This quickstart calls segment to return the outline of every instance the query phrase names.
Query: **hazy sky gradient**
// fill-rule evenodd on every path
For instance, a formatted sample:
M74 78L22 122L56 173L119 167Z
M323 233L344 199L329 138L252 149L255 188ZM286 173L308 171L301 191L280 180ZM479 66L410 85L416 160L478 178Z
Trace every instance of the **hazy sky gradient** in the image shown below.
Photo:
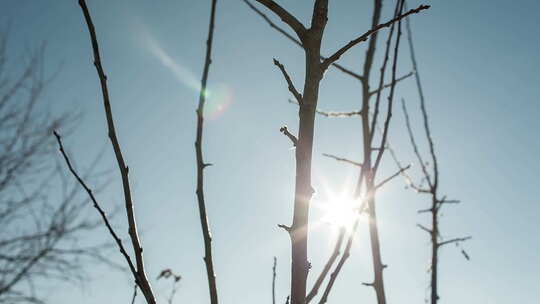
M417 53L441 167L441 192L464 203L447 208L441 220L445 237L472 235L474 239L464 245L472 259L468 263L453 246L442 250L440 304L451 303L539 303L540 252L538 215L540 211L539 119L540 71L538 21L539 1L454 1L427 1L433 8L412 18ZM107 73L117 131L130 170L135 205L150 278L154 279L162 268L170 268L184 276L175 303L209 303L204 267L202 241L195 194L195 112L211 1L88 0L101 47L103 64ZM287 139L277 131L284 124L296 131L297 108L286 101L290 96L282 76L272 63L274 56L286 65L296 84L303 82L303 52L267 25L240 0L219 0L213 59L209 81L211 114L205 128L205 159L215 165L207 170L206 186L207 204L214 242L216 272L221 303L270 303L272 256L278 256L278 299L281 304L288 292L290 241L276 225L291 222L294 181L294 154ZM10 54L20 59L45 40L48 72L61 71L48 91L46 101L54 114L78 110L84 114L82 124L64 143L81 169L107 146L103 167L114 168L113 183L98 198L109 211L121 205L123 199L112 151L109 147L98 79L92 63L88 32L76 0L4 0L0 2L0 23L10 25ZM428 199L404 189L403 181L397 180L380 192L378 201L383 259L389 266L385 278L389 303L422 303L428 292L429 239L415 225L429 219L415 211L428 205ZM317 195L311 215L315 228L310 235L311 282L316 277L331 251L333 231L328 225L315 225L322 215L318 207L333 193L344 191L357 179L358 170L322 157L320 153L332 153L361 160L360 119L328 119L317 117L313 175ZM132 291L132 280L126 275L101 266L88 269L93 281L83 288L47 284L50 303L129 303ZM360 284L372 280L367 225L363 225L354 245L353 252L330 297L330 303L374 303L374 291ZM329 20L323 51L329 53L368 29L373 1L330 1ZM322 83L319 105L321 109L344 111L360 108L360 86L356 81L330 69ZM397 110L389 139L404 162L414 161L404 127L401 111ZM412 78L399 84L396 96L408 99L417 131L421 131L416 90ZM307 25L314 1L279 1ZM365 48L357 47L340 61L360 72ZM170 283L152 281L160 302L164 302L170 290ZM404 46L399 74L409 73L411 66ZM395 167L387 156L379 179L394 173ZM383 20L388 19L394 2L385 0ZM108 240L109 236L103 228L93 239ZM125 233L127 229L123 221L117 221L118 232ZM378 75L379 60L374 68L374 80ZM408 1L411 8L422 2Z

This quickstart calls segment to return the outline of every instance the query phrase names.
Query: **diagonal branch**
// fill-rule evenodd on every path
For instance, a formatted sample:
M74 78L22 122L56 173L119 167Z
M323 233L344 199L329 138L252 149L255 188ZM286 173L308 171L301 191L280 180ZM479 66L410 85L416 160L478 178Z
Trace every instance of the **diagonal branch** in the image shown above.
M328 157L336 160L339 161L351 164L358 167L362 167L362 164L358 162L353 161L348 159L336 156L331 154L323 153L322 155L326 157Z
M304 38L307 30L304 26L299 20L278 4L272 0L255 0L265 6L278 16L282 21L288 25L294 30L301 42Z
M374 189L376 190L380 188L385 185L385 184L393 179L399 175L401 175L404 171L408 170L411 166L412 165L408 165L405 167L401 168L395 173L381 182L377 185L376 185Z
M296 136L289 132L287 126L282 126L279 131L289 138L295 147L296 147L298 143L298 138L297 140Z
M398 78L393 82L386 84L385 83L382 87L375 90L369 92L370 97L371 96L376 94L382 90L389 88L401 81L402 81L414 75L414 72L411 72Z
M300 47L303 48L303 44L296 38L291 35L285 30L277 25L265 14L257 8L251 3L247 0L243 0L249 8L256 12L260 16L269 24L269 26L273 28ZM332 66L344 73L360 81L364 81L366 79L362 76L345 67L336 63L333 63ZM322 61L327 58L321 56Z
M298 91L294 85L283 64L281 64L278 60L274 58L273 62L281 71L288 85L289 90L293 95L296 99L299 105L303 105L303 100L302 96Z
M401 31L402 26L401 19L398 19L397 26L397 34L396 41L394 47L394 51L392 69L392 84L388 97L388 101L387 112L385 122L383 128L382 138L380 144L378 153L373 167L375 172L377 171L383 156L387 142L388 133L389 133L390 122L392 117L392 113L394 98L396 78L399 49L401 39L402 29ZM401 7L399 11L401 13L403 9L403 1Z
M110 101L107 84L107 78L104 72L101 61L99 47L93 23L87 6L85 0L79 0L79 4L82 10L89 32L93 51L94 61L94 65L97 71L99 77L102 93L108 129L108 133L115 155L121 175L125 201L125 205L129 229L129 233L136 260L138 277L137 281L148 303L151 304L157 303L150 284L146 276L143 255L143 250L139 238L136 224L128 174L129 169L125 163L122 153L120 145L117 138Z
M342 245L344 238L346 230L345 228L341 228L338 237L338 239L334 248L333 252L313 286L306 298L306 303L309 303L317 294L324 280L328 274L332 266L338 257L340 253L340 249Z
M432 230L420 224L417 224L417 228L418 227L426 232L430 234L434 233L433 232Z
M405 13L400 15L389 21L385 23L377 25L357 38L351 41L344 46L322 62L321 68L324 70L328 68L330 64L334 63L336 61L346 52L350 49L358 44L367 40L371 35L380 30L391 25L396 22L410 15L418 13L423 10L431 8L429 5L420 5L418 8L409 10Z
M472 239L472 236L466 236L468 237L456 238L452 239L438 243L437 246L440 247L453 243L457 243L466 241Z
M417 158L423 173L424 177L426 180L430 189L435 189L433 182L432 184L432 179L427 169L427 167L420 152L413 133L409 116L405 100L402 97L402 108L409 137L412 146L414 151L414 153Z
M55 131L53 131L54 136L55 136L61 153L67 165L69 170L79 183L84 189L87 193L93 203L93 207L97 210L101 217L106 227L110 234L113 238L117 245L121 253L124 257L136 281L138 280L138 274L136 269L120 238L118 236L112 227L109 221L105 212L101 207L97 201L92 191L78 174L73 167L70 160L65 151L61 140L61 136Z

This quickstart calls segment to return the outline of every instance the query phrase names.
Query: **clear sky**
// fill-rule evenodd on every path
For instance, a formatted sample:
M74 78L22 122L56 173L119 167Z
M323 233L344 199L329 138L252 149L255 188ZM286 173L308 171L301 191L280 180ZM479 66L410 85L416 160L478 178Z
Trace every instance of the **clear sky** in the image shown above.
M539 1L427 1L433 8L412 18L417 53L441 166L442 192L463 202L460 206L447 208L441 220L445 237L472 235L474 239L464 245L472 258L468 263L453 246L442 250L440 303L507 303L536 304L540 296L539 185L539 114L540 79ZM203 61L210 1L165 0L159 1L125 0L90 0L89 4L101 46L104 67L108 75L115 121L132 180L136 211L150 277L154 279L162 268L170 268L184 276L175 303L209 303L195 193L195 110ZM270 303L272 256L278 256L278 299L285 299L288 290L290 241L276 225L291 223L294 177L294 154L287 139L277 131L284 123L296 131L297 109L286 101L290 97L281 75L272 63L273 56L285 64L297 84L303 81L303 52L268 26L239 0L219 0L214 49L209 84L212 93L204 147L207 160L215 165L207 170L206 188L207 204L214 242L216 272L221 303ZM60 67L60 73L47 92L47 101L53 114L77 110L85 114L79 127L64 143L81 169L107 145L103 167L116 168L107 137L99 85L92 61L87 29L76 0L4 0L0 2L0 23L11 25L10 55L23 56L46 40L47 69L52 73ZM404 189L402 180L395 180L379 194L378 204L383 258L388 265L385 278L389 303L422 303L428 292L429 240L415 225L428 222L426 217L415 212L426 206L429 200ZM314 206L327 200L330 192L340 193L357 178L356 169L321 157L321 152L333 153L361 160L360 123L358 119L331 120L318 117L317 122L313 171L314 185L318 192ZM128 303L133 289L130 276L98 266L87 269L92 281L85 287L44 284L51 303ZM360 284L372 279L367 226L363 226L357 237L352 254L330 298L330 303L374 303L374 292ZM329 21L323 48L327 54L369 28L372 1L330 1ZM353 80L333 70L327 72L321 88L319 108L331 110L354 110L360 107L360 86ZM311 281L331 252L333 227L318 225L310 234ZM404 162L414 160L407 140L401 113L397 111L389 138ZM123 202L116 169L112 175L114 181L98 198L109 211ZM312 1L279 1L307 24L312 8ZM414 104L418 103L413 79L401 83L396 94ZM365 48L357 47L341 61L359 72ZM162 303L169 294L170 284L152 281ZM391 174L396 169L388 156L380 177ZM411 70L405 48L400 71L404 74ZM109 240L104 228L91 238L98 240ZM314 223L322 217L320 210L315 206L312 215ZM394 2L384 1L386 20ZM127 229L121 219L116 225L123 234ZM421 131L417 114L413 116L416 128ZM411 7L420 4L418 0L408 2Z

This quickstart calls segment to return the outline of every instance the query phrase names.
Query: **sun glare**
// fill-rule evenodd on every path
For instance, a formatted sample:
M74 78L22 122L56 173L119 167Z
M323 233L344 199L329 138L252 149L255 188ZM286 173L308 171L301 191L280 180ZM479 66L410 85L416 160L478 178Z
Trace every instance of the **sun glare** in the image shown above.
M358 211L359 205L359 200L354 200L346 198L341 197L335 198L325 203L320 205L320 207L324 213L323 218L322 216L321 221L337 227L342 227L347 229L351 229L356 219L362 216Z

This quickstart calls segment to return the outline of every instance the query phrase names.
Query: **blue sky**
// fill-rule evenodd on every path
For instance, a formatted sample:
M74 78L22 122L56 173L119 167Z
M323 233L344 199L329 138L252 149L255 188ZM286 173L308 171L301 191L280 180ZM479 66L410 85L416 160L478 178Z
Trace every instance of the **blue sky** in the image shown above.
M540 266L540 244L538 240L540 149L537 132L540 128L538 98L540 38L536 13L540 8L538 1L454 1L427 1L433 8L412 18L418 58L441 167L441 191L464 202L443 212L443 233L449 237L472 234L473 240L465 245L472 259L468 263L453 246L442 250L440 303L537 303ZM155 278L162 268L171 268L183 276L176 303L208 303L201 234L196 206L194 148L197 85L202 70L210 1L91 0L89 4L101 45L103 63L108 76L117 130L131 174L138 221L150 278ZM221 0L218 5L213 62L210 73L211 107L215 107L205 128L205 159L215 165L207 170L206 195L213 235L218 286L222 303L270 302L272 256L278 256L278 299L287 297L289 270L289 238L275 224L291 222L295 157L288 140L277 131L284 124L296 131L297 110L286 101L290 97L281 75L272 63L273 56L285 64L297 84L303 80L303 52L269 27L239 0ZM49 89L45 101L53 113L79 111L84 114L81 124L65 144L81 169L107 146L103 167L116 168L107 140L99 86L92 63L88 33L76 0L5 0L0 3L0 21L11 24L10 54L20 57L47 41L46 64L51 73L60 67L60 73ZM415 212L427 205L428 199L404 189L402 180L396 180L379 194L378 204L383 258L388 265L385 278L390 302L421 303L427 295L429 244L426 235L414 226L428 220ZM319 204L329 198L326 189L339 193L357 178L357 170L321 157L321 153L333 153L361 160L360 120L317 118L313 179ZM129 276L100 266L88 268L92 282L83 288L48 284L46 293L52 303L120 303L129 301L133 287ZM360 284L372 278L366 224L356 238L353 253L335 287L329 302L374 302L374 292ZM323 48L327 54L369 28L371 1L331 1L328 26ZM353 110L360 107L360 88L357 82L335 71L329 71L322 83L319 105L324 110ZM333 228L320 224L310 235L311 281L331 252ZM403 161L413 161L400 111L396 113L390 139ZM112 183L98 198L109 211L122 204L121 186L114 170ZM312 1L279 1L306 24L311 13ZM357 47L340 61L359 72L365 48ZM400 83L397 95L416 105L417 101L413 79ZM162 303L169 294L169 284L153 282ZM408 55L404 49L400 71L404 74L411 70ZM388 156L380 178L395 172L395 167ZM109 237L103 229L90 238L104 241ZM315 222L323 216L316 207L311 214ZM386 20L393 4L384 2ZM119 232L126 231L125 222L118 220ZM417 113L413 115L416 129L421 131ZM412 0L411 7L422 2Z

